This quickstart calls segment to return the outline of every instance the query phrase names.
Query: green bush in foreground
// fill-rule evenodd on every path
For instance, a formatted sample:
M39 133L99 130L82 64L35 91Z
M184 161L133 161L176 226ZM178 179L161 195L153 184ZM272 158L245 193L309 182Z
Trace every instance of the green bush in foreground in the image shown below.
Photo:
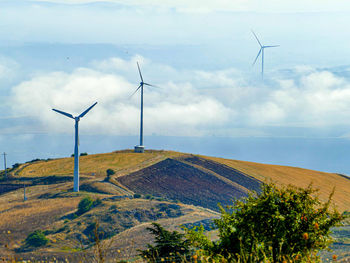
M187 230L187 235L193 245L204 255L214 259L223 259L227 262L281 262L285 260L291 260L295 262L318 262L317 252L328 247L331 242L330 231L331 227L338 225L344 218L338 211L330 209L330 203L333 192L326 203L321 203L316 195L316 191L310 186L304 189L291 186L278 188L275 184L263 184L261 194L251 194L245 199L236 201L226 210L221 207L221 218L214 220L219 232L219 240L215 242L210 241L204 234L203 227Z
M28 246L33 247L40 247L48 244L49 240L46 237L44 233L40 230L37 230L29 234L25 240L25 244Z
M152 227L148 227L147 230L151 232L152 235L154 235L155 239L154 241L155 245L147 244L147 250L140 250L140 255L149 262L161 262L161 259L167 258L172 261L176 261L184 259L189 256L190 252L190 245L189 240L185 239L185 235L180 233L176 231L169 231L165 229L160 225L156 223L152 223Z

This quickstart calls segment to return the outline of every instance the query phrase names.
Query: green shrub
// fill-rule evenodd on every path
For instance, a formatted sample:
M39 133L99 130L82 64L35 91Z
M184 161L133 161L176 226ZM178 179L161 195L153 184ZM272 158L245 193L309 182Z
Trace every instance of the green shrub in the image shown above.
M141 198L141 194L138 194L136 193L132 196L135 198Z
M80 153L80 156L87 156L89 154L86 152L82 152L84 153Z
M185 235L180 233L176 231L171 232L165 229L160 225L156 223L152 223L152 227L146 228L150 233L156 237L154 241L155 245L147 244L147 249L143 250L139 250L141 256L149 262L160 262L162 258L167 258L169 262L182 260L190 257L190 240L185 239Z
M40 230L37 230L29 234L25 240L25 244L28 246L33 247L40 247L48 244L49 240L46 237L44 233Z
M84 213L85 213L90 210L94 202L90 196L86 196L88 197L85 197L80 201L78 205L78 209L77 214L80 215Z
M244 262L257 262L264 261L281 262L285 260L307 260L311 258L313 263L318 261L317 252L328 247L331 242L330 233L330 228L337 225L345 218L340 213L329 208L332 194L326 203L321 203L316 195L316 191L310 186L304 189L291 186L279 188L273 184L264 184L262 188L262 192L258 194L251 194L245 199L236 201L226 210L221 207L221 218L214 221L219 231L219 241L215 242L210 241L203 233L203 227L186 231L193 245L201 249L208 255L215 258L231 258L233 262L240 260Z
M107 177L104 179L104 181L109 182L111 176L115 174L115 171L111 169L107 169L106 172Z
M106 171L107 177L109 177L115 174L115 171L112 169L107 169Z
M16 163L12 165L13 170L14 169L19 167L21 165L18 163Z

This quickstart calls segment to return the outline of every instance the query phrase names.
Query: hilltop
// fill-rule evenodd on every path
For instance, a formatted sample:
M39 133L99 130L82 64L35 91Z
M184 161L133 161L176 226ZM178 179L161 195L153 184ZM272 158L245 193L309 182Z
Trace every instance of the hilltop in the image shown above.
M133 153L130 149L109 153L80 156L81 193L73 193L73 158L65 158L49 160L36 160L18 165L10 171L10 179L0 183L0 231L3 233L12 232L0 238L1 244L9 243L11 249L4 249L1 253L16 253L24 258L32 256L39 258L53 255L57 258L69 257L76 260L83 252L79 252L79 245L88 248L91 244L91 234L96 222L100 225L99 229L103 234L103 240L115 240L112 248L120 248L124 252L115 256L121 257L137 254L136 248L141 248L151 239L145 229L150 223L156 221L169 228L178 229L180 225L204 223L206 226L210 225L210 220L218 216L218 202L225 206L231 204L233 200L247 195L250 190L259 191L260 184L271 180L278 184L291 184L301 187L305 187L312 183L314 188L318 188L321 200L326 200L335 187L334 203L340 211L350 210L350 179L343 175L321 172L299 168L255 163L175 152L150 150L142 154ZM38 229L43 230L51 244L47 247L32 251L24 248L22 242L28 234ZM100 200L96 206L85 214L77 216L75 213L79 202L85 195ZM23 202L23 185L26 185L27 201ZM114 175L106 177L107 168L115 171Z

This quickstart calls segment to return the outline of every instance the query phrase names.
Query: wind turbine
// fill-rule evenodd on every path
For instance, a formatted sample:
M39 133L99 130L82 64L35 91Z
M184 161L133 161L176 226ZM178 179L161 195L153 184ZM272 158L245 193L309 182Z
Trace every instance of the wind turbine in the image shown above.
M261 53L262 59L262 67L261 71L262 77L263 79L264 69L264 49L267 48L279 47L279 45L271 45L273 46L262 45L258 38L254 32L253 30L252 32L255 37L257 41L260 46L260 49L253 63L254 66L257 60Z
M138 61L137 63L138 70L140 77L141 80L140 84L133 94L129 97L132 97L140 88L141 90L141 107L140 126L140 144L136 146L135 145L134 151L138 153L142 153L144 152L143 139L143 91L144 85L154 87L158 87L148 83L145 83L144 81L141 72L140 67Z
M97 103L96 101L95 103L83 112L78 116L77 117L73 117L73 115L56 109L52 109L52 110L75 120L75 139L74 158L74 186L73 188L74 192L79 192L79 150L78 148L79 144L79 140L78 127L80 119L86 115Z

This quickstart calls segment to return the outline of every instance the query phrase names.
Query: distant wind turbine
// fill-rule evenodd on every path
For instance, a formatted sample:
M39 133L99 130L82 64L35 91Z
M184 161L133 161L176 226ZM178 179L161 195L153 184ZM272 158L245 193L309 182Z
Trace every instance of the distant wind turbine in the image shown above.
M137 63L138 70L140 77L141 81L140 84L133 94L129 97L132 97L140 88L141 90L141 109L140 128L140 144L136 146L135 147L135 152L142 153L144 152L143 139L143 91L144 85L154 87L158 87L148 83L145 83L144 81L141 72L140 67L138 61Z
M79 131L78 127L80 119L86 115L97 103L96 101L95 103L78 116L77 117L73 117L73 115L56 109L52 109L52 110L75 120L75 141L74 160L74 186L73 188L74 192L79 192L79 148L78 150L79 144Z
M254 66L257 60L261 53L262 59L262 67L261 71L262 77L263 79L264 71L264 49L267 48L279 47L279 45L271 45L273 46L262 45L258 38L254 32L253 30L252 32L255 37L257 41L260 46L260 49L253 63Z

